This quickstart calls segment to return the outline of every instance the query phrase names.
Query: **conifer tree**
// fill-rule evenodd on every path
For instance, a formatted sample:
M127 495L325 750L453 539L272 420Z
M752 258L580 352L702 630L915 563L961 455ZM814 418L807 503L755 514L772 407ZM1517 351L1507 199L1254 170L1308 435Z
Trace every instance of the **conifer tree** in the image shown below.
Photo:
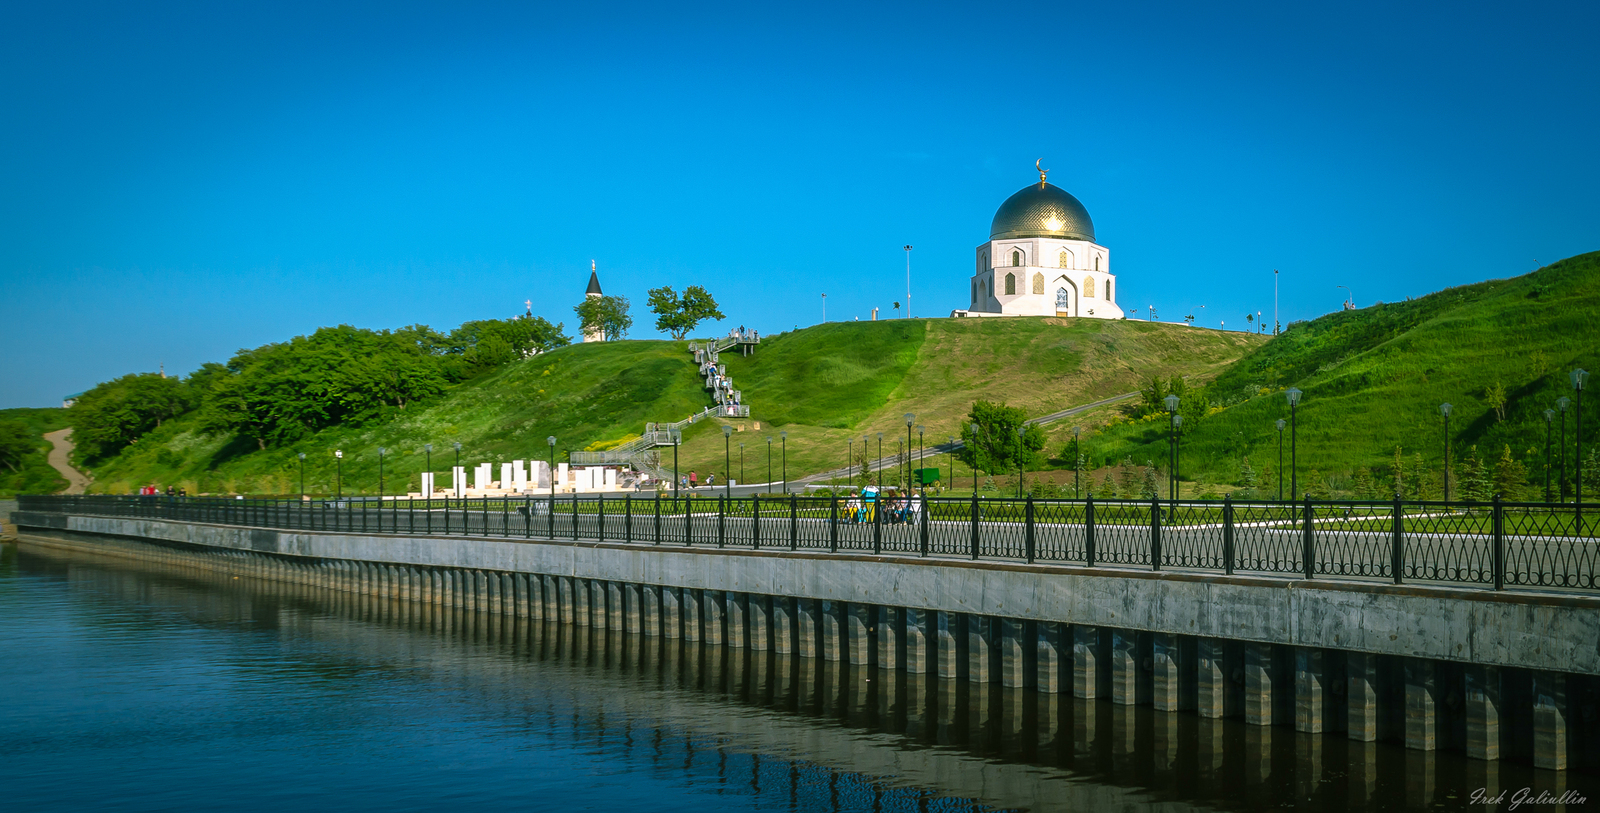
M1247 498L1253 498L1258 484L1258 477L1247 456L1242 458L1240 477L1241 490L1236 496Z
M1523 498L1526 485L1527 474L1525 466L1513 456L1508 444L1506 444L1494 471L1494 489L1505 500L1515 501Z
M1393 460L1391 466L1391 473L1393 484L1392 493L1403 498L1406 493L1405 483L1406 479L1401 447L1397 445L1395 449Z
M1460 498L1467 501L1486 501L1489 497L1489 490L1493 487L1487 469L1479 455L1476 445L1472 445L1461 462L1461 472L1457 479L1460 487Z
M1108 469L1104 474L1094 495L1102 499L1115 499L1117 495L1116 486L1113 479L1112 472Z
M1154 499L1159 495L1157 471L1152 461L1148 460L1143 470L1143 478L1139 496L1143 499Z
M1435 493L1432 475L1423 459L1421 453L1414 453L1410 474L1412 498L1418 500L1430 500L1437 499L1439 495Z
M1137 474L1131 456L1125 458L1118 471L1119 496L1123 499L1132 499L1136 496L1138 485Z
M1357 499L1372 499L1376 497L1375 486L1370 472L1366 466L1357 467L1354 476L1353 488Z

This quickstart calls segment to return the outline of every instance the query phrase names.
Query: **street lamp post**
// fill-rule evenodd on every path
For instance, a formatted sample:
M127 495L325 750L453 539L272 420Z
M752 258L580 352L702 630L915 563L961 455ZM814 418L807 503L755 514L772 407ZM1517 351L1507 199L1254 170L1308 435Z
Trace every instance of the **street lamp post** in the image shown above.
M905 468L906 474L904 482L908 490L911 482L910 472L911 468L910 450L911 448L911 433L914 422L914 414L907 412L903 417L906 425L905 460ZM908 275L908 295L909 293L909 273ZM908 253L911 247L907 246ZM908 303L908 314L909 312L909 301Z
M882 490L882 446L883 432L877 433L878 457L877 482L878 488Z
M431 454L433 450L433 444L425 444L425 470L432 475L431 460ZM433 489L429 489L429 493L425 495L425 499L431 499L432 495Z
M917 448L916 463L917 467L914 471L920 471L921 461L923 457L924 435L924 428L921 424L916 426L917 434ZM913 478L917 481L915 485L922 486L920 474Z
M771 444L772 440L771 436L766 436L765 441L767 445L766 464L767 462L767 479L766 483L770 491L770 483L773 481L771 469Z
M552 518L553 516L556 490L556 472L554 459L556 443L557 442L555 436L548 436L547 441L549 452L549 472L551 499L550 509Z
M1285 393L1291 409L1290 429L1291 435L1290 457L1291 479L1291 487L1290 491L1292 496L1298 495L1297 472L1297 406L1301 399L1303 392L1297 388L1291 388Z
M972 472L974 487L974 495L976 496L979 489L978 472L978 468L976 464L978 457L976 448L975 448ZM980 426L976 423L969 424L973 441L975 447L980 431Z
M1173 477L1173 500L1177 499L1180 479L1181 459L1181 428L1184 420L1182 415L1174 415L1173 420L1174 454Z
M907 296L907 311L906 318L911 318L911 253L913 246L908 244L903 247L906 254Z
M380 505L385 492L384 469L384 460L386 453L386 447L379 447L377 451L378 453L380 469L380 486L378 494L380 501Z
M1575 515L1577 523L1575 534L1582 534L1582 495L1583 491L1582 474L1582 395L1588 374L1586 370L1579 368L1573 370L1570 375L1570 380L1576 393L1575 410L1575 448L1574 475Z
M1443 419L1444 468L1443 475L1443 501L1448 505L1449 497L1450 471L1450 459L1449 422L1453 408L1451 404L1447 402L1441 404L1439 409Z
M1566 472L1565 416L1571 400L1564 396L1556 400L1556 405L1560 415L1559 445L1560 451L1558 475L1557 481L1558 501L1565 502L1568 492L1568 484Z
M731 480L728 475L731 471L731 435L733 430L731 426L723 425L723 431L725 442L725 466L724 470L725 492L725 496L731 498Z
M302 501L304 501L305 495L305 464L306 454L302 452L298 454L300 469L300 496Z
M784 493L788 495L789 491L787 478L786 457L786 446L787 430L780 431L782 470Z
M745 477L744 459L745 457L745 443L740 443L741 455L741 459L740 476L739 480L741 483L746 482Z
M1555 410L1544 410L1544 501L1549 504L1550 498L1550 429L1555 423Z
M847 486L853 485L853 437L847 437L847 457L846 482Z
M1025 486L1024 482L1025 478L1025 468L1023 452L1024 448L1024 439L1026 431L1026 425L1021 425L1017 428L1018 446L1018 464L1019 470L1018 493L1019 500L1024 496Z
M455 462L452 474L452 479L455 483L456 496L460 499L463 498L464 480L465 480L464 473L460 471L460 455L462 444L454 441L453 446L455 454ZM553 448L552 449L552 467L551 472L552 482L554 482ZM553 437L550 441L553 447L554 442Z
M1284 498L1284 493L1282 477L1283 461L1283 431L1286 426L1286 421L1280 418L1276 420L1275 425L1278 435L1278 467L1277 471L1278 499L1281 502Z
M1081 426L1074 426L1074 479L1075 483L1074 492L1074 499L1081 499L1081 467L1082 461L1080 445L1081 441Z
M950 459L951 481L951 489L956 487L954 472L955 447L956 439L952 436L948 438L949 449L948 454Z
M1176 452L1175 448L1176 440L1176 422L1177 412L1180 402L1179 396L1169 395L1162 400L1169 414L1169 458L1168 462L1169 480L1169 500L1176 499Z
M342 450L335 450L336 464L336 500L342 500Z

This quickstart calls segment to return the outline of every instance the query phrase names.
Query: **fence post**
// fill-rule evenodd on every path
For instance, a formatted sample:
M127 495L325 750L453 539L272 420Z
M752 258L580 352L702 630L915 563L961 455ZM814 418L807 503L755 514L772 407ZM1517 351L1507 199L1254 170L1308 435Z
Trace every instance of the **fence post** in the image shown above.
M875 498L873 516L873 553L877 554L881 553L881 537L882 519L884 504L884 496L881 491Z
M547 514L548 535L547 538L553 541L555 536L554 531L556 498L554 489L552 487ZM446 518L448 527L448 498L446 501ZM554 478L554 472L550 476Z
M1027 562L1032 564L1035 560L1034 511L1034 501L1031 494L1026 497L1025 506L1025 553Z
M926 558L929 554L929 516L930 506L924 493L917 497L921 502L921 510L919 514L920 555Z
M1498 590L1504 590L1505 563L1504 558L1504 508L1501 494L1496 493L1493 498L1492 519L1493 547L1493 589Z
M830 552L838 552L838 500L837 496L830 497L829 536Z
M1315 557L1313 511L1311 496L1308 491L1304 497L1303 522L1303 553L1304 575L1307 580L1314 579Z
M525 538L531 538L532 514L532 497L529 495L525 495L523 512L525 517Z
M970 553L971 559L975 560L979 558L980 541L979 536L980 507L976 491L972 497L971 510L971 526Z
M692 546L693 542L692 534L693 502L691 493L690 498L686 498L683 503L683 510L684 544L687 546Z
M797 550L798 546L797 502L797 496L791 492L790 495L790 550Z
M604 533L604 493L600 491L597 495L597 541L604 542L605 538Z
M573 540L577 541L579 537L579 519L578 521L579 497L578 492L574 488L572 503L571 519L572 529L571 535Z
M752 550L760 550L760 539L761 523L760 502L759 493L752 493Z
M1159 496L1151 500L1151 560L1152 570L1159 571L1161 563L1161 508Z
M718 537L717 546L721 548L725 547L726 529L726 497L723 495L718 495Z
M1228 576L1233 574L1235 557L1234 518L1231 494L1224 496L1223 513L1223 552L1225 572Z
M1401 496L1398 492L1394 496L1392 516L1391 559L1392 578L1394 584L1401 584L1404 562L1403 511Z
M1085 545L1086 567L1095 567L1095 505L1092 493L1085 499Z
M654 498L654 544L658 546L661 544L661 496L658 488Z
M631 522L632 515L631 502L631 493L626 493L624 499L625 516L624 525L625 526L624 539L625 543L632 543Z

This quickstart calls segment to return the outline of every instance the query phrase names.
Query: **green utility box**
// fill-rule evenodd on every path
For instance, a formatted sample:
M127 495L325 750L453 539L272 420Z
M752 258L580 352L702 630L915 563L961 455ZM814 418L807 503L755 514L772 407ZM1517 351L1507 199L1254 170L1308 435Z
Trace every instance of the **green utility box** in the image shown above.
M941 469L937 468L924 468L915 470L915 478L918 485L931 485L940 482L941 478Z

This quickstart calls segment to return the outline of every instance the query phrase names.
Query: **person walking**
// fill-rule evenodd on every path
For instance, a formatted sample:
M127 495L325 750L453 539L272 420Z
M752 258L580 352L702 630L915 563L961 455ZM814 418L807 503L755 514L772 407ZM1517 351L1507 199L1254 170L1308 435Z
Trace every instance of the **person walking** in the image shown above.
M689 475L689 486L691 490L698 487L698 476L696 471L692 470Z

